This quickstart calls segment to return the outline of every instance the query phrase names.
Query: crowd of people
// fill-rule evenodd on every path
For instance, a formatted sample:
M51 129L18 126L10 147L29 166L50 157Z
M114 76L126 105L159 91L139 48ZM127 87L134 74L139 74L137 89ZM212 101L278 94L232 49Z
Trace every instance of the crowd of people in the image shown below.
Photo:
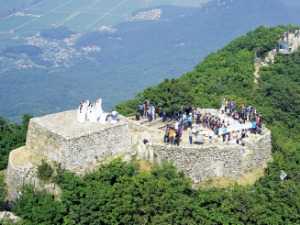
M180 146L184 132L188 132L188 140L190 144L204 144L204 136L207 136L210 142L216 138L220 138L224 142L228 142L240 144L244 145L244 140L248 135L249 132L255 134L260 134L262 130L262 117L253 106L241 105L239 108L235 101L224 99L221 108L218 113L202 112L189 106L172 115L172 123L166 125L164 135L163 142ZM146 118L150 121L154 120L158 116L164 120L164 114L159 107L156 107L148 101L145 102L139 106L138 117L142 117ZM205 132L200 132L202 127Z
M161 118L163 122L165 122L169 120L174 120L176 121L182 119L180 118L184 116L184 114L188 115L193 112L193 111L192 107L187 107L180 111L170 113L170 112L163 111L159 104L157 105L154 104L147 100L142 104L139 104L137 110L136 116L136 120L140 120L142 118L146 119L150 122L158 118Z
M139 105L138 108L136 116L136 119L139 120L142 118L147 118L149 122L150 122L156 119L158 114L160 116L161 116L160 107L156 106L153 105L155 104L151 104L149 100L148 102L147 100L143 102L145 103Z
M244 106L246 105L242 104L239 110L237 107L237 104L233 101L229 101L225 99L224 98L223 103L221 109L221 113L224 114L224 113L228 115L228 116L232 116L236 121L237 119L240 123L244 123L247 121L255 122L260 126L261 126L262 120L262 116L257 113L256 108L255 108L252 106Z

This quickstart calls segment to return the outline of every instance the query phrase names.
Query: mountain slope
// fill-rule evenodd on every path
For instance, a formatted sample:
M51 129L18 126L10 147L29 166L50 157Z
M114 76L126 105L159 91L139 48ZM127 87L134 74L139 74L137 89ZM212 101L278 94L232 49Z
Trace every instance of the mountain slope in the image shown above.
M166 81L139 94L136 99L120 105L118 109L128 113L135 111L137 104L146 98L162 105L164 110L173 110L187 104L206 107L219 106L221 99L225 96L235 99L239 103L253 104L263 114L266 124L272 130L273 140L273 154L274 162L270 163L265 177L259 180L254 186L244 187L235 186L227 189L207 189L193 190L188 180L168 165L153 168L150 172L139 170L135 164L116 161L84 177L78 177L65 171L60 171L55 179L62 189L62 199L56 202L50 194L38 193L31 189L27 189L15 205L14 211L25 219L26 224L145 224L149 225L166 224L194 225L199 224L209 225L222 224L265 225L300 224L300 142L300 82L299 78L300 66L300 51L290 55L278 55L274 64L261 70L261 76L257 85L253 83L254 59L255 50L259 48L263 54L276 47L277 40L284 32L293 27L285 27L267 28L261 27L235 40L219 51L210 55L192 71L177 79ZM279 179L282 170L287 174L287 178L283 180Z
M203 62L196 66L194 70L175 80L168 80L154 87L147 89L138 95L137 99L131 101L140 101L145 98L149 98L157 104L165 99L163 97L170 89L165 87L170 86L172 91L173 86L180 91L180 84L183 87L187 86L187 93L193 96L189 102L193 102L196 106L207 107L218 106L223 95L229 95L238 98L242 98L251 99L254 94L254 84L253 79L255 50L260 49L262 55L275 47L282 34L287 28L283 27L270 28L260 27L260 28L241 37L232 42L223 49L209 55ZM130 108L131 104L125 104L125 108L119 107L121 111L129 113L134 111L136 107ZM171 103L179 107L185 103L186 99ZM165 102L165 108L170 108L170 102ZM155 96L151 95L155 92ZM174 94L177 92L174 90Z
M222 47L228 42L238 36L260 25L273 25L295 23L300 22L300 15L294 12L300 9L283 4L281 0L259 0L249 1L243 0L221 1L214 0L202 8L175 7L166 5L159 7L163 12L159 21L138 21L121 23L111 29L97 30L82 34L71 50L60 42L52 39L46 38L54 47L58 43L59 48L52 49L47 45L36 49L37 55L32 55L31 49L24 53L23 48L26 41L19 39L17 44L19 48L9 48L2 52L0 63L0 93L0 114L16 120L21 114L30 113L37 115L64 110L76 106L81 99L93 99L99 96L103 97L106 110L112 108L116 103L131 98L138 91L160 82L165 78L174 78L185 72L190 70L209 53ZM27 60L32 63L30 68L20 70L13 66L9 67L10 63L21 62L26 64ZM82 49L88 46L96 46L99 51L84 55ZM65 59L61 56L69 50L72 54ZM25 54L12 54L18 49ZM59 49L64 50L61 54L55 54ZM54 29L55 33L65 29L56 29ZM0 45L6 43L1 41Z

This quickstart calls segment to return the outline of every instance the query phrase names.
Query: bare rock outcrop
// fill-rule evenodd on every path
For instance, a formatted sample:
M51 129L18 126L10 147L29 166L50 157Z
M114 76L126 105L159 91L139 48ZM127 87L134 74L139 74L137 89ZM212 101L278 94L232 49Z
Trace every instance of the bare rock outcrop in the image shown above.
M296 31L289 32L285 32L281 38L278 42L278 47L273 49L267 53L265 57L263 58L256 58L254 66L255 67L254 76L254 83L257 84L259 80L260 76L260 71L262 67L266 67L270 65L274 64L277 54L284 54L286 55L291 54L299 50L300 44L300 30L296 30Z
M0 211L0 224L2 224L1 222L19 223L17 222L21 221L21 217L20 219L19 217L14 215L13 213L6 211L2 211L1 213Z

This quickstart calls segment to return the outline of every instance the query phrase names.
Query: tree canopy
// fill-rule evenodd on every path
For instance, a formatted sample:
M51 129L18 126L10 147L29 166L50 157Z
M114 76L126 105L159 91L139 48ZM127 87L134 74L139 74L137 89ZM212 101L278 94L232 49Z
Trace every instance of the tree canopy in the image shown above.
M10 151L14 149L24 145L25 143L28 124L29 120L31 117L28 115L24 115L21 124L13 123L8 121L3 118L0 117L0 170L2 170L6 168L9 154Z

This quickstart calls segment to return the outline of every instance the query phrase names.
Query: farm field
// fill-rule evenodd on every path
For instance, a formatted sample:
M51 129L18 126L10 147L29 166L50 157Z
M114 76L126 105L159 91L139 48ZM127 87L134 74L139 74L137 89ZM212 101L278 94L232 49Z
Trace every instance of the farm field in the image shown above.
M206 0L201 1L197 0L188 0L184 1L174 0L98 0L42 0L29 6L20 11L23 14L16 13L0 20L0 34L7 34L28 35L53 26L65 26L77 32L84 32L94 30L102 26L113 26L128 20L133 13L141 9L155 7L163 5L188 6L200 7Z

